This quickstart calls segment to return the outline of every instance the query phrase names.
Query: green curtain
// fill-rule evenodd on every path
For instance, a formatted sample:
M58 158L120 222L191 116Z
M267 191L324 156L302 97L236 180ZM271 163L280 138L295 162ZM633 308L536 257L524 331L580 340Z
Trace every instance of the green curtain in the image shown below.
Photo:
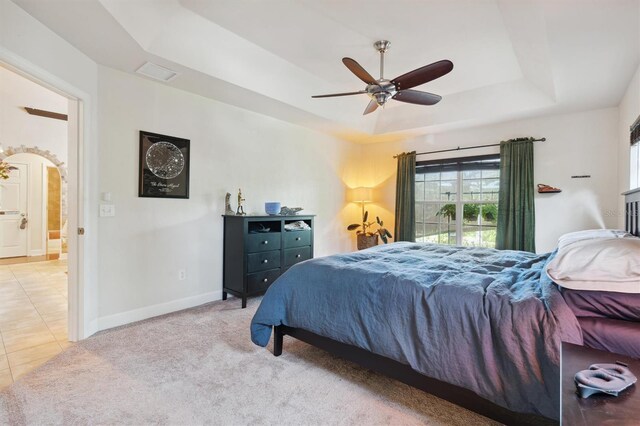
M500 143L500 180L496 244L496 248L501 249L518 250L535 252L535 217L534 194L534 161L533 138L507 140Z
M396 204L395 209L395 241L415 241L415 183L416 161L416 153L415 151L408 153L402 153L397 156Z

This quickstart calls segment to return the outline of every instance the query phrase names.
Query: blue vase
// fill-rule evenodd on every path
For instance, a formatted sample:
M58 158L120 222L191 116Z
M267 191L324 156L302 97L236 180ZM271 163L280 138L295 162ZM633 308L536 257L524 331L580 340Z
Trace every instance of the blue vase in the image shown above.
M268 215L276 215L280 213L281 207L281 203L279 202L266 202L265 205L265 210Z

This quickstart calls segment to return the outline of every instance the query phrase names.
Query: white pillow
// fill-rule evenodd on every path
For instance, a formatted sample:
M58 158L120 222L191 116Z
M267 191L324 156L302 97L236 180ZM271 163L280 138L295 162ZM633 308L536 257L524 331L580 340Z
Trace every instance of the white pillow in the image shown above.
M586 230L567 233L561 236L558 241L558 249L560 250L568 245L578 241L602 238L622 238L633 237L633 235L622 230L610 229L594 229L592 230Z
M611 237L607 238L585 239L571 242L558 249L557 255L547 266L546 272L550 278L560 286L576 290L607 291L629 293L640 293L640 238L632 237L628 238Z

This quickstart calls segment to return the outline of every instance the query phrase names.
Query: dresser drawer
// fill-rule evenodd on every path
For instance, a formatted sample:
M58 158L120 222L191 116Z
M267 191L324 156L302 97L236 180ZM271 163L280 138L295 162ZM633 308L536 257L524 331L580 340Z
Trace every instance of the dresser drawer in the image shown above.
M284 233L284 247L287 248L309 246L311 243L311 231L306 231L292 231Z
M311 258L311 248L308 246L304 247L294 248L284 250L284 257L285 267L288 267L300 262Z
M247 254L247 259L248 263L247 266L247 272L249 273L261 271L280 267L280 256L281 254L279 250L271 251L260 253Z
M266 291L266 290L279 276L281 272L280 268L251 274L247 274L247 293L254 293Z
M281 248L281 233L277 232L271 232L269 233L262 233L248 234L247 239L247 247L246 249L247 253L251 253L274 250L277 250Z

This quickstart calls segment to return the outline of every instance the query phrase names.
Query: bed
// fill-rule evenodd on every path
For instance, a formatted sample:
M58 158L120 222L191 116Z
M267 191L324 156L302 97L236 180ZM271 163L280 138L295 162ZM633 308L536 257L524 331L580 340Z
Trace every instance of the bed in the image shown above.
M582 345L580 326L555 285L543 272L551 254L539 255L523 252L410 243L393 243L358 252L308 260L293 267L269 288L251 323L252 340L258 345L266 346L274 329L274 355L281 355L284 334L294 337L504 423L513 424L542 424L558 422L559 414L559 386L560 340Z
M557 424L559 417L560 341L630 354L639 349L636 296L608 299L610 293L599 292L590 301L587 292L562 291L545 272L558 253L538 255L529 253L406 243L395 243L354 253L310 260L292 268L270 287L252 321L251 332L254 343L266 347L273 329L274 355L281 356L285 334L506 424ZM626 193L625 226L627 232L639 237L640 189Z
M640 359L640 241L636 237L640 237L639 217L640 189L625 192L625 231L612 231L618 234L606 236L608 230L586 231L574 233L566 249L585 243L577 249L583 254L590 244L597 249L587 253L588 264L581 264L580 259L570 262L575 270L568 275L583 275L564 282L561 278L555 281L560 285L563 297L578 320L583 334L584 346L628 356ZM602 243L595 241L579 241L591 232L599 232L604 238ZM562 241L558 248L562 251Z

